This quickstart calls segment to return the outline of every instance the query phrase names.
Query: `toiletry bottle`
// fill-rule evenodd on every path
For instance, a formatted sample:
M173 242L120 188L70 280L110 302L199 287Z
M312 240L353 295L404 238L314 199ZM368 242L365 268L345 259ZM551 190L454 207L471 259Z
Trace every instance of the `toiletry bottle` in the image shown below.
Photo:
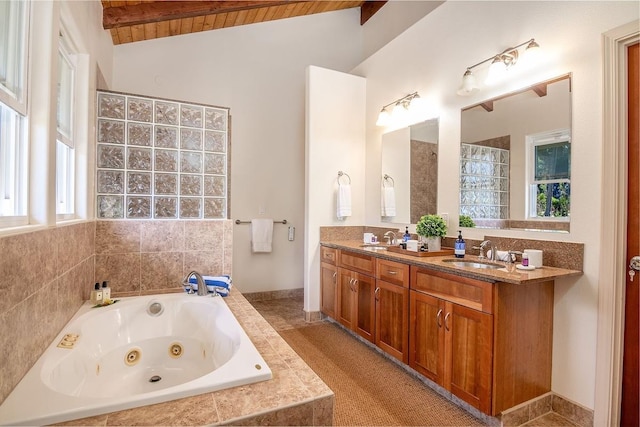
M411 236L408 230L408 226L406 226L406 228L405 232L403 236L403 242L405 242L411 239Z
M103 281L102 284L102 291L103 301L106 302L110 300L111 299L110 297L111 289L108 285L108 283L107 281Z
M522 265L523 267L527 267L529 266L529 262L528 255L527 253L523 253L522 256Z
M454 249L454 254L456 258L464 258L465 254L466 245L465 241L462 236L461 232L459 229L459 234L457 239L455 240Z
M103 302L103 294L99 283L95 283L94 289L95 290L91 291L90 300L92 304L102 304Z

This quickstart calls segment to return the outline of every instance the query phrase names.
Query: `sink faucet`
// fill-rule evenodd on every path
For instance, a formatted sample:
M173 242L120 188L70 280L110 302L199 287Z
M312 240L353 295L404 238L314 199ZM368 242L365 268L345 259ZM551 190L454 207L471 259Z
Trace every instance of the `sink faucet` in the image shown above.
M387 243L390 245L396 245L397 243L397 236L394 232L390 230L385 233L384 236L387 240Z
M196 278L196 282L198 287L197 291L197 295L204 296L208 295L208 290L205 282L203 278L197 271L192 271L188 274L187 274L183 280L183 286L189 287L188 293L190 294L194 293L194 287L192 283L188 280L193 276ZM215 296L217 293L214 288L213 296Z
M491 253L490 260L492 261L496 261L497 259L497 248L495 244L491 241L489 240L485 240L480 244L481 254L484 249L488 246Z

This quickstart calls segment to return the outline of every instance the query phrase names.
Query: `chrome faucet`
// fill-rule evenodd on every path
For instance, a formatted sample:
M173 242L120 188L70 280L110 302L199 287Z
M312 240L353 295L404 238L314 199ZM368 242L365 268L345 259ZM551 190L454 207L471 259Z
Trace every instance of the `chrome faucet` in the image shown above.
M384 236L387 240L387 243L390 245L396 245L397 243L397 236L394 231L388 230L384 235Z
M482 255L484 250L488 245L491 252L490 260L492 261L496 261L497 259L497 248L493 242L489 240L485 240L480 244L480 248L481 252L479 253ZM482 256L479 257L482 258Z
M208 295L208 290L205 282L203 278L197 271L192 271L188 274L187 274L183 280L183 286L190 288L187 292L190 294L194 294L194 285L188 280L193 276L195 276L197 285L198 287L197 291L197 295L204 296ZM214 297L217 293L214 289L213 295Z

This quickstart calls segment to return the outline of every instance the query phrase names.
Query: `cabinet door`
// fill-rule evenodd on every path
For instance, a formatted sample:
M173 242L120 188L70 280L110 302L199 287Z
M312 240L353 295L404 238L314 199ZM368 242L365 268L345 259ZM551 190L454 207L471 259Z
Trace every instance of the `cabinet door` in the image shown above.
M338 268L337 296L336 319L347 328L353 330L355 323L355 315L354 311L355 303L355 295L353 282L355 280L352 276L352 272L346 269Z
M355 279L356 315L356 322L354 330L361 336L369 341L374 342L375 312L375 278L357 273L353 273Z
M491 406L492 357L493 351L493 316L485 313L455 304L447 302L444 323L447 344L446 373L446 387L454 394L468 403L486 413L490 413Z
M444 378L445 336L443 332L444 310L444 302L431 296L414 291L410 291L409 354L409 365L417 371L439 385L444 386Z
M408 363L408 323L409 291L405 288L378 279L375 293L376 299L376 334L375 344L389 354L405 363Z
M337 301L337 266L322 262L321 265L321 312L335 320L336 316L335 312Z

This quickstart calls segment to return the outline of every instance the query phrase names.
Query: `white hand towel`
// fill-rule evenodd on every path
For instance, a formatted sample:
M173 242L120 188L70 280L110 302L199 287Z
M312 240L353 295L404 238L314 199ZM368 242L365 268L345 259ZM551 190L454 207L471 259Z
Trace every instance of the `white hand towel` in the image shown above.
M392 217L396 215L396 209L395 192L394 187L383 187L381 194L381 216L386 217Z
M273 219L251 219L251 236L252 252L262 252L267 253L272 251Z
M337 216L339 219L350 216L352 215L351 204L351 186L347 184L339 184L337 195Z
M508 261L509 257L509 255L508 251L501 251L499 249L496 253L496 260L501 261ZM488 250L486 254L487 258L491 259L492 250ZM511 254L512 261L515 261L515 255Z

